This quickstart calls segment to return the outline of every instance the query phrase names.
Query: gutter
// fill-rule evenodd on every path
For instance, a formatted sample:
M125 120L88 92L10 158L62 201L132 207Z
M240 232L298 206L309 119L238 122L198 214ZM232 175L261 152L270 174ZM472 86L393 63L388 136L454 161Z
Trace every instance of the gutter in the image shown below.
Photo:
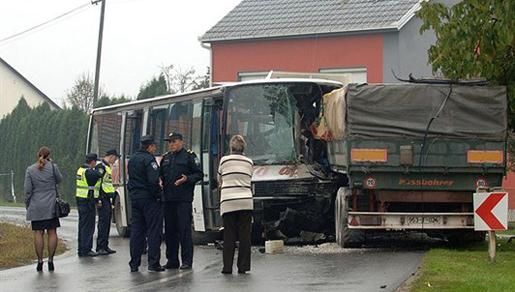
M212 48L210 43L205 43L201 41L201 37L198 37L198 39L202 48L209 50L209 56L210 60L209 62L210 66L209 71L210 76L209 77L209 86L212 87L213 85L213 63Z

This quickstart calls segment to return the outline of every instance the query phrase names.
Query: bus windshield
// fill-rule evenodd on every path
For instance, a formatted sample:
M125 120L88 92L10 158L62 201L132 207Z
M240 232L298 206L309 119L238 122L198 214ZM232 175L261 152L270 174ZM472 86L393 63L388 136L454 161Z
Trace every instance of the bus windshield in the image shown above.
M296 110L295 103L295 99L289 89L290 85L286 84L260 84L242 86L231 89L229 93L227 120L227 143L232 135L239 134L243 136L248 144L244 153L258 165L283 164L290 163L296 159L296 153L294 141L294 119Z

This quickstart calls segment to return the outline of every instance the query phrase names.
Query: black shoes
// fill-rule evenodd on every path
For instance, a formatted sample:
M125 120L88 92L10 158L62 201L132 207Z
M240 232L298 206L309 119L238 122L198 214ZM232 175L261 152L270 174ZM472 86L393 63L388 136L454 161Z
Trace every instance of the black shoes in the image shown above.
M50 261L48 261L48 269L49 271L53 271L55 270L54 263Z
M238 274L246 274L246 271L240 270L238 270Z
M80 257L95 257L99 255L99 254L91 250L86 253L77 255Z
M188 270L192 269L192 266L187 264L184 264L180 266L180 270Z
M151 272L161 272L165 271L165 268L161 266L157 266L153 267L148 267L148 271Z
M131 267L130 270L131 273L136 272L140 271L139 270L138 267Z
M106 251L110 254L112 254L116 253L116 250L113 250L108 247L104 249L106 250L104 251Z
M38 262L37 266L36 268L37 272L41 272L43 268L43 262Z
M109 255L110 254L106 249L102 249L97 251L97 255L101 256L105 255Z
M226 271L222 270L221 273L224 274L232 274L232 271Z
M179 264L176 264L168 263L163 267L166 269L178 269L180 267Z

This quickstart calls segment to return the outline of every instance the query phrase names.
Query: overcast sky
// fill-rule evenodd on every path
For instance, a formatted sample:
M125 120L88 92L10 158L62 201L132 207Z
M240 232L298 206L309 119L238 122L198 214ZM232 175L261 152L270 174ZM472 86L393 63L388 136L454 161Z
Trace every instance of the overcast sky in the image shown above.
M141 84L159 73L159 65L177 64L183 67L193 66L200 73L204 73L209 63L209 51L201 47L198 38L238 4L242 0L106 0L106 9L101 74L101 84L109 94L137 96ZM0 56L52 99L60 104L79 75L84 72L88 72L94 77L100 10L100 5L90 5L90 7L13 41L0 43ZM90 1L86 0L0 0L0 39L34 26Z

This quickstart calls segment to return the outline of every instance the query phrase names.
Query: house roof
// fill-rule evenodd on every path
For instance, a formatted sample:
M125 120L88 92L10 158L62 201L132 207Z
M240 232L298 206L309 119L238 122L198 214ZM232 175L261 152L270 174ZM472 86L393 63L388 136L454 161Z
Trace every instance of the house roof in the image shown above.
M400 30L413 16L420 6L420 0L244 0L231 11L201 37L200 41L206 43L220 41L298 36L384 30Z
M0 64L4 65L12 72L27 84L32 88L40 95L50 104L57 109L61 109L62 108L58 105L51 99L33 84L20 73L6 62L6 61L1 58L0 59Z

